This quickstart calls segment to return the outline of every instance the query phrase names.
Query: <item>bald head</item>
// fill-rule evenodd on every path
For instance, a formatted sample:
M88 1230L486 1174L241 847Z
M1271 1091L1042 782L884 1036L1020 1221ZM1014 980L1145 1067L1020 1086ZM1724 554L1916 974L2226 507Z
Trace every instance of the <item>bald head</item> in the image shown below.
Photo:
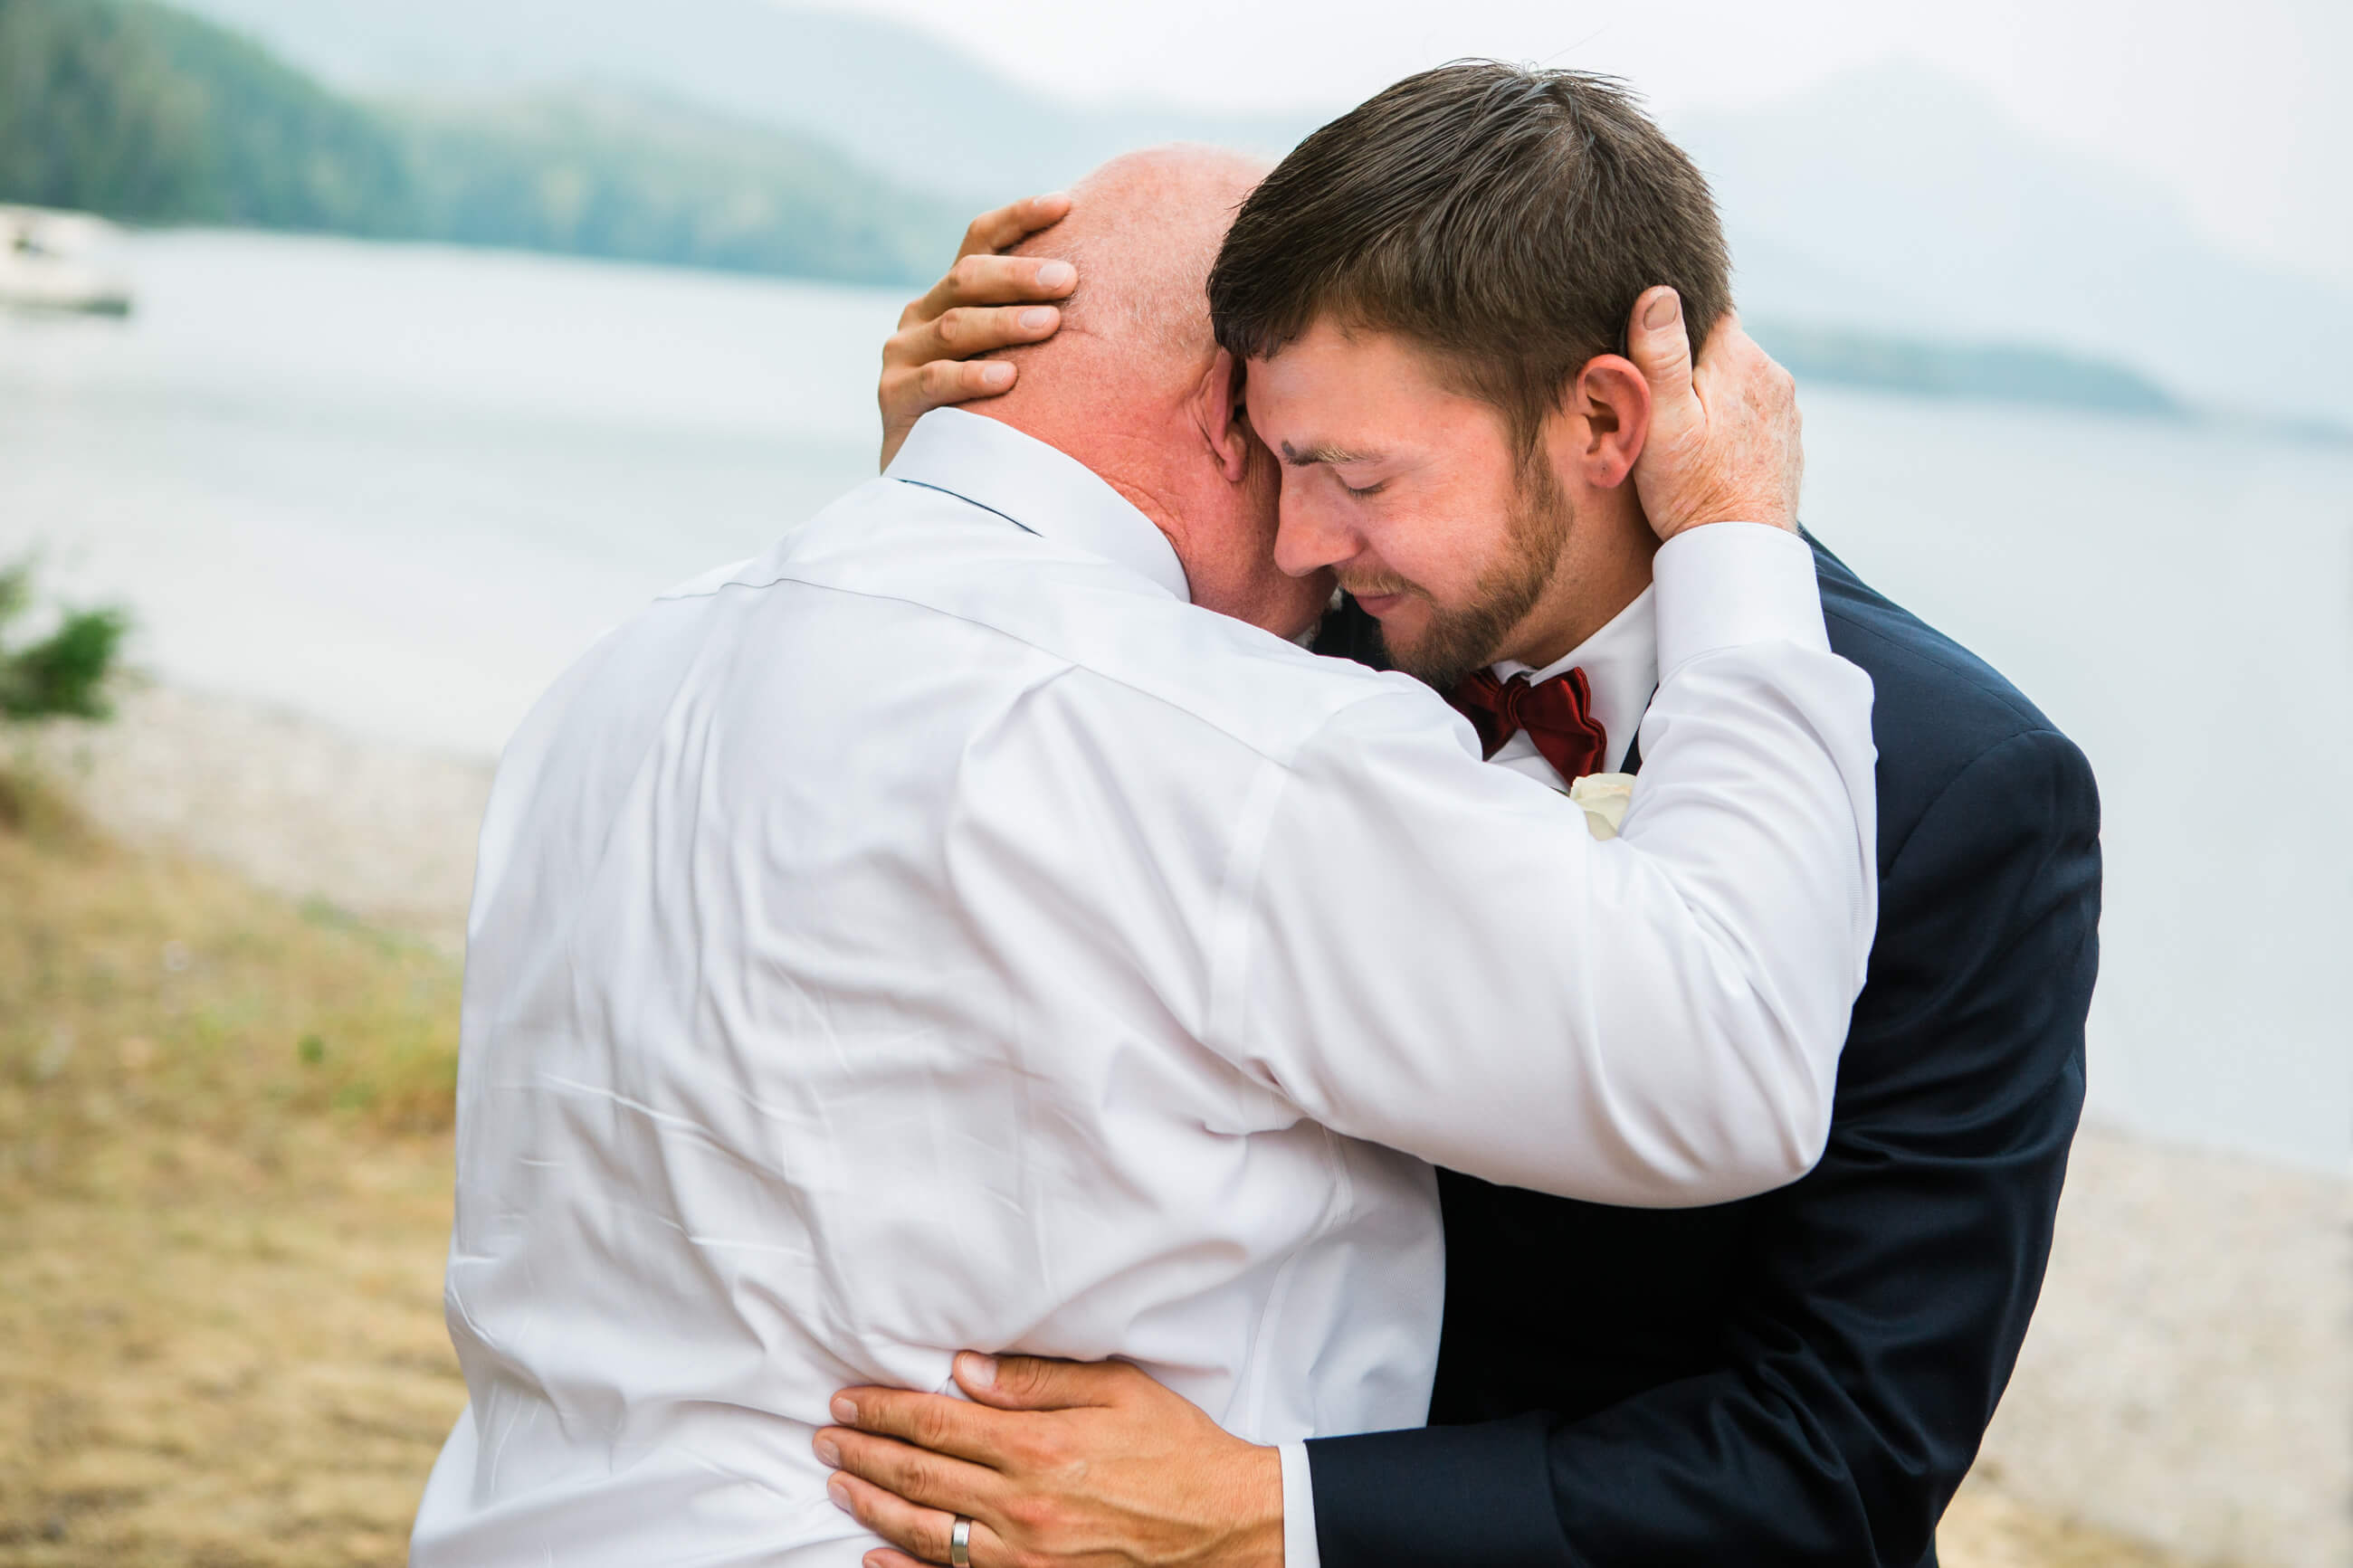
M1080 284L1064 305L1064 325L1047 342L1006 351L1036 366L996 412L1020 425L1028 405L1060 402L1101 410L1103 398L1163 397L1188 388L1215 353L1207 303L1207 280L1235 210L1270 168L1264 161L1219 148L1179 143L1125 154L1101 166L1073 187L1071 216L1017 247L1017 255L1070 260L1078 269Z
M966 405L1059 448L1085 465L1133 503L1167 537L1186 573L1194 603L1289 637L1311 625L1332 589L1327 573L1292 580L1273 562L1279 468L1250 436L1237 396L1241 380L1234 361L1215 343L1208 313L1207 281L1236 209L1269 170L1263 162L1223 150L1183 144L1127 154L1103 166L1073 188L1071 214L1018 247L1022 255L1070 260L1079 278L1056 336L1005 353L1022 366L1009 393Z

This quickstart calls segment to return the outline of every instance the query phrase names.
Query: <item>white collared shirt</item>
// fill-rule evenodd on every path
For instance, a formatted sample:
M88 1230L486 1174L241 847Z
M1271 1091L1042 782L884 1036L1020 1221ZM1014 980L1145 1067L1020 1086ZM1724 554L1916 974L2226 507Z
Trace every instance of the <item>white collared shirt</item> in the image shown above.
M1532 683L1540 683L1576 668L1586 673L1591 698L1589 713L1604 731L1603 762L1596 772L1620 771L1630 752L1642 717L1658 685L1659 665L1654 587L1647 586L1624 609L1568 654L1540 669L1510 659L1493 666L1493 673L1503 681L1525 672ZM1489 760L1553 786L1565 787L1575 781L1562 779L1525 731L1515 732Z
M1479 762L1470 727L1418 683L1330 660L1189 604L1177 559L1151 522L1078 463L990 419L946 410L922 420L894 464L751 562L681 588L596 645L537 706L502 757L481 840L465 984L448 1320L472 1397L427 1485L412 1547L415 1564L854 1563L875 1542L829 1502L809 1443L836 1387L866 1382L944 1389L958 1348L1132 1359L1240 1435L1266 1443L1419 1422L1437 1347L1442 1256L1430 1159L1503 1182L1621 1204L1715 1203L1793 1179L1820 1152L1838 1051L1873 929L1868 679L1828 652L1810 557L1792 536L1734 525L1701 529L1660 552L1658 619L1666 678L1646 727L1645 795L1609 845L1550 789Z

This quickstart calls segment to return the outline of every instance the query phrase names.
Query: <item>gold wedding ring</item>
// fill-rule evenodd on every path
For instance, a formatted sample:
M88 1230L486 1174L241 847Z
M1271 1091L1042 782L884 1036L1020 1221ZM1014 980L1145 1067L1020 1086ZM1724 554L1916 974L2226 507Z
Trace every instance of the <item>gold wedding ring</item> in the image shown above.
M955 1518L951 1533L949 1546L949 1562L952 1568L970 1568L970 1537L974 1521L969 1518L960 1516Z

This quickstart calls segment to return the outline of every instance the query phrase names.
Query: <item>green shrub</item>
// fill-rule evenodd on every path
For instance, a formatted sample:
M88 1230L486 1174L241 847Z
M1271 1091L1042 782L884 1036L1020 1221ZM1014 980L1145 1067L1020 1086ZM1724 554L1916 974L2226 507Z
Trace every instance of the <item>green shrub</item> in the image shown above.
M33 607L33 566L28 561L0 569L0 720L23 721L51 717L104 720L112 715L108 693L119 667L119 654L131 625L127 612L113 607L64 612L47 637L16 647L9 635Z

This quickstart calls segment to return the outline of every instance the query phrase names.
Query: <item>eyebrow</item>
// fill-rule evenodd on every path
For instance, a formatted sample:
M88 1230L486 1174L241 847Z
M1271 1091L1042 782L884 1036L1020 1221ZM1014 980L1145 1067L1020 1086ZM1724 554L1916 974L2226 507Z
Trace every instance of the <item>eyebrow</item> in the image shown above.
M1328 444L1315 444L1302 451L1295 448L1287 441L1281 444L1280 452L1282 461L1289 467L1303 468L1322 465L1341 465L1363 463L1377 460L1377 454L1354 451Z

